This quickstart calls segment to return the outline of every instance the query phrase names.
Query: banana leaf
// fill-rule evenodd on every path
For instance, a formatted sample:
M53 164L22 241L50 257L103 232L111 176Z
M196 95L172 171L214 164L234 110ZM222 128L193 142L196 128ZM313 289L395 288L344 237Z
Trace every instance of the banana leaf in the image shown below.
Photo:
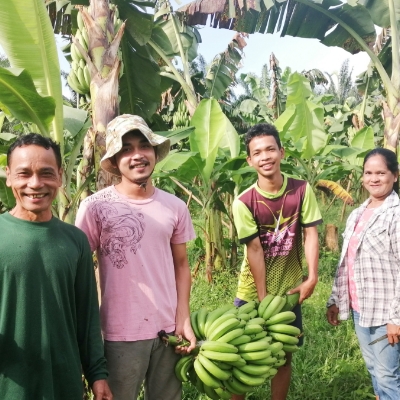
M7 56L13 68L27 69L39 94L44 97L50 96L54 99L55 109L55 116L49 125L48 119L42 121L42 125L47 127L47 132L51 132L52 138L59 142L63 151L63 118L61 76L56 44L50 20L43 0L10 0L2 2L0 9L0 44Z

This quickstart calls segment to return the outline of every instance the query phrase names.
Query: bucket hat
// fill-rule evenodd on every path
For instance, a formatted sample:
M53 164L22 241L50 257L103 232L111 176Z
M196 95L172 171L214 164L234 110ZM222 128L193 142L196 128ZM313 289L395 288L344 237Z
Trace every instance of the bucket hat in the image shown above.
M148 126L141 116L127 114L118 116L108 123L106 131L106 153L101 160L100 164L103 169L112 174L119 176L121 176L121 174L117 167L111 163L111 158L122 149L122 136L133 130L139 130L146 138L152 146L156 148L156 162L160 161L168 155L170 147L170 140L162 136L155 134Z

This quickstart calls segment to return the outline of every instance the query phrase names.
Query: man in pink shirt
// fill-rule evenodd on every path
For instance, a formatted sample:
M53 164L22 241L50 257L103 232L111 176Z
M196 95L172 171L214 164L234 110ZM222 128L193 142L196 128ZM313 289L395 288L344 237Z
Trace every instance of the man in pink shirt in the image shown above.
M138 116L125 114L117 117L108 124L106 134L106 153L101 162L101 168L122 178L120 183L97 192L83 201L77 214L76 225L86 233L93 251L97 251L101 292L101 319L109 376L108 381L115 400L136 400L143 381L147 399L181 400L181 384L174 374L174 366L180 356L170 347L165 347L156 334L161 330L181 335L191 342L188 352L194 347L196 339L190 324L189 301L191 278L186 251L186 242L195 238L191 218L185 203L176 197L153 186L151 177L156 163L168 155L170 145L169 140L152 132L143 119Z

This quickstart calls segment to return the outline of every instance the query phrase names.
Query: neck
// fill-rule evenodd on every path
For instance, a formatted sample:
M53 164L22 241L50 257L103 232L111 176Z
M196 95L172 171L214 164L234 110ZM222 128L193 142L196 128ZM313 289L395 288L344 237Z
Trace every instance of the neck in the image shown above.
M115 186L116 190L120 193L130 198L137 200L144 200L153 196L155 191L155 187L153 186L151 178L148 179L147 182L141 183L137 183L130 181L125 180L127 179L122 178L121 182Z
M45 212L36 213L23 209L19 208L18 205L16 207L12 209L9 213L13 216L19 219L26 220L32 222L47 222L51 220L52 218L52 214L51 210L43 211Z
M280 171L279 174L274 175L276 176L268 177L258 176L258 182L257 182L260 189L264 191L269 193L274 194L278 193L282 187L284 179Z

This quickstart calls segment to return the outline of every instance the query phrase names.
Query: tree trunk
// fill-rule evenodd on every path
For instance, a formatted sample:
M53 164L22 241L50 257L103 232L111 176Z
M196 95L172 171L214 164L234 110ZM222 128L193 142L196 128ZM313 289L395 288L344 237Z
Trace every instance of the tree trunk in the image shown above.
M205 220L205 237L206 257L205 255L206 263L206 277L209 282L211 282L214 269L220 269L225 266L226 262L225 251L223 244L223 238L221 218L220 211L211 206L205 210L206 217Z
M114 18L115 9L111 10L108 0L91 0L90 9L82 6L77 6L82 16L83 21L88 33L88 48L87 52L74 36L73 41L83 57L90 72L90 93L92 108L92 117L93 125L89 130L85 139L82 165L80 171L80 179L82 183L86 180L94 169L96 173L96 184L98 191L112 184L119 182L119 179L100 169L100 160L105 153L105 133L107 124L119 114L118 92L119 86L119 75L121 63L118 54L119 47L125 27L125 22L120 25L115 33ZM86 191L83 197L91 193Z

